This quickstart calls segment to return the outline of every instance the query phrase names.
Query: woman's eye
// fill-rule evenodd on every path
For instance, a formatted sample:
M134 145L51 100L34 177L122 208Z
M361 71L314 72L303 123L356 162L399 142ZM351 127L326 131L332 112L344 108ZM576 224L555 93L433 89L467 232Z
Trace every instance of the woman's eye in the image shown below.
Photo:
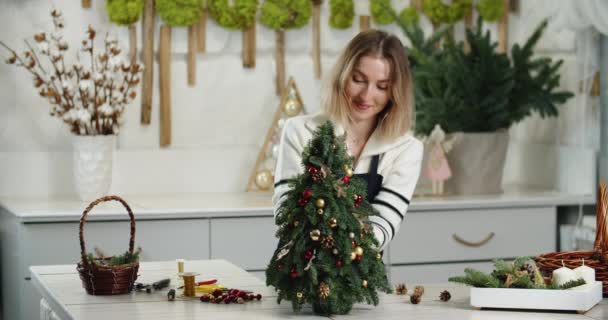
M383 90L384 91L388 89L388 87L386 86L378 86L376 87L380 90Z
M360 78L354 77L353 76L353 81L357 83L361 83L365 81L364 80Z

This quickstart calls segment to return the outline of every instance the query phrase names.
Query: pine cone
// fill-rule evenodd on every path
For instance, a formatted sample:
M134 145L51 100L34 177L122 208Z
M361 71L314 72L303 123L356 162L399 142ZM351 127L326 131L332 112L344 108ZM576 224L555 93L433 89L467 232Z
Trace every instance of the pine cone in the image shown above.
M421 297L418 295L415 294L410 297L410 302L413 304L419 304L421 301Z
M446 290L445 290L441 292L439 297L441 301L446 302L450 300L451 298L451 294Z
M319 290L319 296L323 299L327 299L330 294L330 289L328 285L324 282L321 282L319 285L318 292Z
M407 293L407 288L405 284L406 283L400 283L395 286L395 293L398 295L406 295Z
M330 235L323 237L322 242L323 247L328 249L334 247L335 242L333 237Z
M422 286L417 286L414 288L414 292L413 295L417 295L422 296L424 293L424 287Z

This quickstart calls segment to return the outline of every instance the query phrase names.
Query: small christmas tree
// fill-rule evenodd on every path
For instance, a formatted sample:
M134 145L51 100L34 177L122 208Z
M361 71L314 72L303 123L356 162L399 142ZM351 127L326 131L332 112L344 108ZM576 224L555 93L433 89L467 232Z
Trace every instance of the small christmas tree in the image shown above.
M290 190L285 195L276 216L277 232L279 243L266 271L267 285L273 285L278 292L278 304L283 300L291 300L294 311L299 312L305 303L311 303L315 313L325 315L348 313L357 301L377 305L379 300L377 291L391 292L381 255L368 220L369 215L376 214L366 198L366 184L361 178L353 177L352 168L353 158L347 155L343 137L336 137L332 123L328 121L319 127L303 151L302 160L304 172L289 182Z

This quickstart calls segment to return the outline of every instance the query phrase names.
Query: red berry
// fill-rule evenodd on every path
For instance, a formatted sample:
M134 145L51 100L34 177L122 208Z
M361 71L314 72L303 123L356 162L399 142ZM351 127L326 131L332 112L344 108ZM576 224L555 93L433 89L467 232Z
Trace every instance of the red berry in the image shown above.
M350 180L350 177L346 176L344 176L342 180L343 180L344 184L348 184Z
M357 262L361 262L362 258L362 256L361 255L357 255L356 260Z
M239 290L237 289L233 289L229 291L229 295L237 295L239 292Z
M309 189L307 189L303 191L302 196L304 199L308 199L311 198L312 194L312 191Z
M291 278L297 278L298 277L298 273L296 272L291 272Z
M210 296L205 294L206 295L202 295L200 298L200 301L203 302L209 302L210 300Z
M237 297L242 298L247 296L247 293L243 291L240 291L237 295Z
M306 199L302 198L301 197L298 201L298 204L303 207L304 206L309 202Z
M228 304L232 301L229 300L231 299L227 297L228 298L226 298L222 301L226 304Z
M304 254L304 259L306 260L310 260L313 256L313 252L311 250L307 250Z
M359 208L359 203L355 203L354 206L355 208Z
M317 172L318 174L318 170L317 168L313 166L309 166L308 169L308 173L312 175L316 174Z
M342 265L342 261L338 260L336 263L337 268L338 267L341 267Z
M212 294L213 296L217 298L218 297L222 295L222 290L220 289L215 289Z
M262 295L258 293L256 296L256 298L259 302L260 299L261 301Z

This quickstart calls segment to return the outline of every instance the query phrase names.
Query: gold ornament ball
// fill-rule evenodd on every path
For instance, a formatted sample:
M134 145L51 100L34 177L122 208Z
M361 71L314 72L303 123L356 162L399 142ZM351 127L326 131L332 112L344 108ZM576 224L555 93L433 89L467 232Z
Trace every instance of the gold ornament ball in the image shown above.
M351 261L355 260L357 256L356 252L352 251L354 252L351 252Z
M364 252L362 247L358 246L355 249L355 253L360 256L363 255Z
M339 253L338 249L334 248L332 251L333 254L336 255Z
M320 209L317 209L317 214L319 215L323 215L324 214L324 210L322 208L318 208Z
M263 170L259 172L258 172L256 176L255 182L258 187L263 190L268 190L273 184L273 175L271 171L269 170Z
M320 230L316 229L310 232L310 236L313 241L319 241L321 233Z
M353 173L352 169L348 168L346 171L346 175L349 177L352 177Z
M354 239L355 236L353 232L350 232L349 235L350 238L353 239Z
M284 106L283 110L288 117L292 117L297 115L300 113L301 107L300 103L297 100L289 99Z
M365 288L367 288L368 284L368 281L367 280L363 280L362 282L362 286Z
M293 221L295 222L293 223L295 227L299 226L299 221L295 220L297 221Z
M297 292L297 297L298 299L302 299L303 297L303 293L301 292Z
M382 259L382 256L379 252L376 256L377 261L378 260Z
M324 208L325 204L325 203L324 199L320 198L318 198L315 203L318 208Z
M329 226L332 228L336 228L337 226L337 219L335 218L330 218L328 222Z

